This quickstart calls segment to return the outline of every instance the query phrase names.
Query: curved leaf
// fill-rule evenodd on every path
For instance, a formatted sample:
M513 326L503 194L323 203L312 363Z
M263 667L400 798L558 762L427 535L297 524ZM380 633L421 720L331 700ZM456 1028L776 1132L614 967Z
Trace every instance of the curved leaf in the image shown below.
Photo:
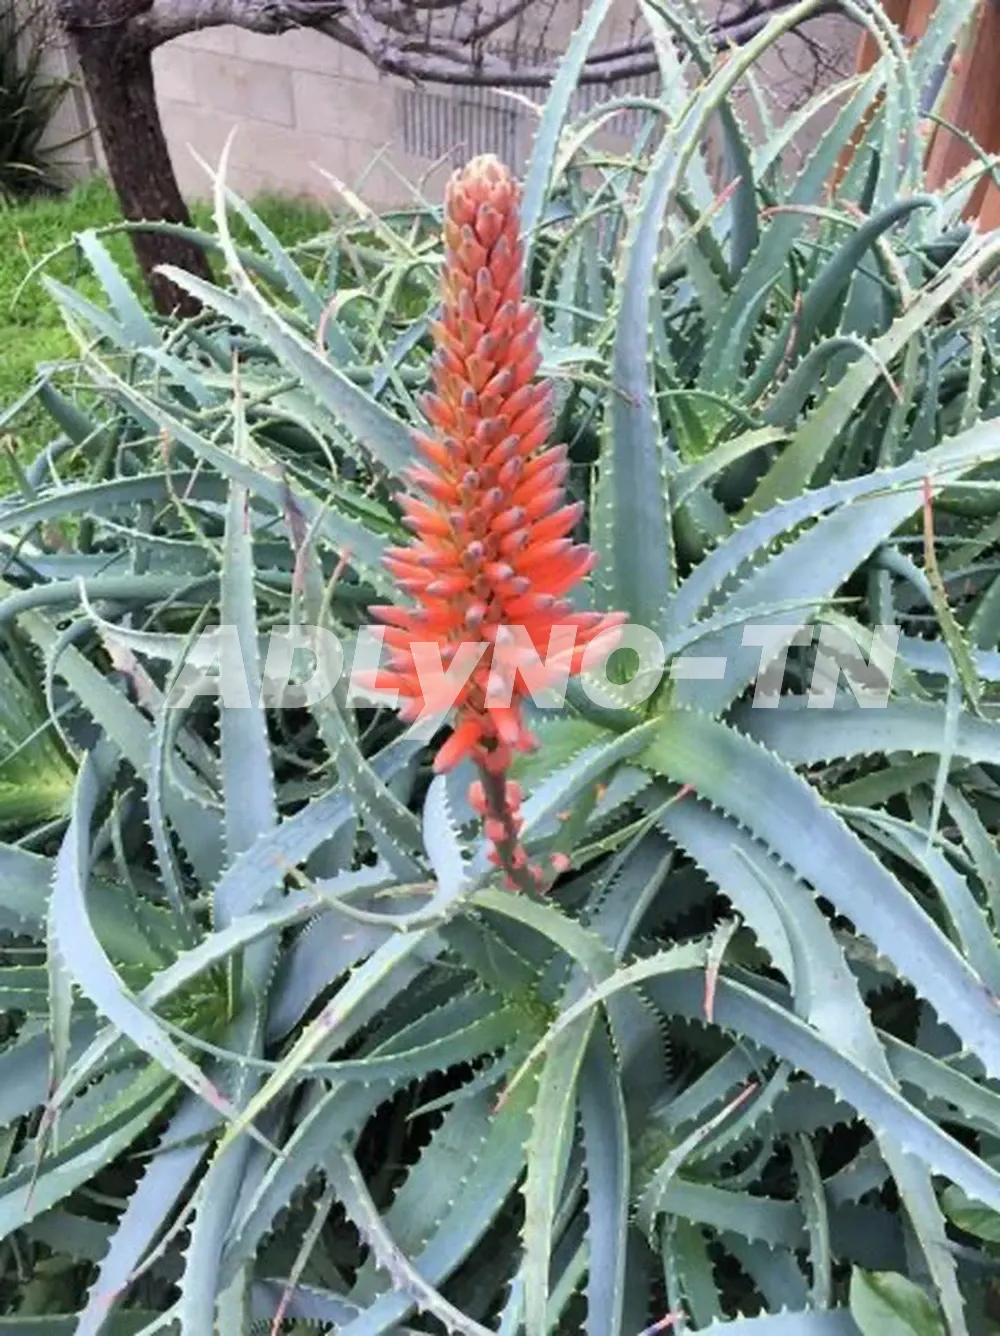
M992 1073L1000 1076L1000 1034L995 1005L985 986L925 912L802 778L753 741L719 722L689 712L675 711L663 720L659 738L645 754L644 763L675 782L692 785L698 796L725 810L822 895L826 896L916 987Z

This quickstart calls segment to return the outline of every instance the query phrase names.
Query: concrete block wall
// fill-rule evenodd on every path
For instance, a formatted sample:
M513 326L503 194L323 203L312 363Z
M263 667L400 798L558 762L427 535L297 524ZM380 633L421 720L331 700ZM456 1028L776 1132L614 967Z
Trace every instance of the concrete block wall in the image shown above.
M331 187L321 174L323 169L350 181L381 144L393 138L393 89L366 61L327 38L300 31L273 38L229 28L219 28L179 39L156 52L155 67L161 114L182 189L192 195L205 194L211 183L191 150L215 166L231 130L237 129L231 156L230 184L243 195L272 190L328 196Z
M400 202L407 192L393 167L410 180L428 165L413 161L401 149L397 103L407 91L400 81L379 74L366 58L327 38L301 31L273 38L224 27L179 39L156 52L155 65L161 113L177 174L185 194L205 194L211 184L191 149L215 167L231 130L237 129L230 160L230 183L239 193L284 192L330 197L331 187L324 170L354 186L365 174L364 197L374 208Z

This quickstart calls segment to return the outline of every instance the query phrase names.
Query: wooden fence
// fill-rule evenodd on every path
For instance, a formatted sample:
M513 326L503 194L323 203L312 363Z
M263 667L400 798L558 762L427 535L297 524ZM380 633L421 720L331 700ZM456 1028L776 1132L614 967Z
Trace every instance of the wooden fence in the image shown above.
M935 126L930 133L925 161L925 176L928 187L935 190L954 177L977 155L962 135L971 137L988 155L1000 153L1000 0L980 0L977 14L967 32L963 48L950 55L952 79L942 116L962 133L958 135L945 126ZM900 30L905 41L914 41L924 34L936 0L883 0L885 12ZM1000 228L1000 191L995 178L982 180L969 203L968 216L977 218L984 229ZM859 46L857 62L859 72L870 68L878 57L878 47L870 35L865 35Z

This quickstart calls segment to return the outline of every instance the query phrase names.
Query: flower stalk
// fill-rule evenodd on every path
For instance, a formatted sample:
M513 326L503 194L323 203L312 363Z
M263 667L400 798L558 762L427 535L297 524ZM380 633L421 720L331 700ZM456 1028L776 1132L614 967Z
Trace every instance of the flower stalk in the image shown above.
M566 446L548 446L553 420L552 387L535 379L541 365L541 321L523 291L523 249L518 211L521 190L507 167L491 156L482 156L454 174L446 190L441 315L433 325L432 389L421 402L430 429L413 435L421 460L408 473L412 493L400 498L405 524L415 536L411 545L389 549L384 563L413 606L376 606L371 613L384 624L389 663L374 677L374 687L399 693L402 716L411 721L436 710L420 670L428 644L446 671L465 644L486 644L487 649L465 681L456 700L454 731L435 756L435 770L447 771L469 757L481 773L469 799L482 817L491 857L511 889L526 890L546 884L549 874L530 864L521 841L520 789L506 777L515 754L536 745L523 719L522 703L543 677L579 674L586 650L600 637L609 652L624 616L575 611L567 595L595 566L595 553L571 538L584 507L566 502L565 489L569 468ZM525 657L545 669L528 671Z

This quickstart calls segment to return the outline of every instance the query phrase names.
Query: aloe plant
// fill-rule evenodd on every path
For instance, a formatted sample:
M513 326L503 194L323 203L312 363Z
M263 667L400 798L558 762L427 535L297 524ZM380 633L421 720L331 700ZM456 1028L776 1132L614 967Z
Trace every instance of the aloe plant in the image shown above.
M204 305L196 322L151 320L93 232L76 238L108 297L101 307L47 278L82 349L75 368L43 372L35 392L58 433L0 509L5 614L20 651L45 666L20 755L41 738L66 804L18 810L0 853L7 1042L0 1052L1 1234L10 1241L0 1331L435 1332L628 1336L665 1329L799 1334L989 1330L1000 1120L997 641L996 263L1000 242L960 223L983 163L935 197L920 194L917 107L973 7L945 5L908 56L876 14L881 62L843 91L832 125L800 176L786 181L781 160L814 107L751 143L730 98L777 36L814 10L803 3L725 62L711 60L693 21L643 5L664 80L630 157L595 147L606 106L568 125L571 90L611 0L597 0L571 42L540 123L520 206L527 294L542 317L542 373L555 383L556 431L597 560L578 613L625 613L664 645L666 673L638 703L614 660L602 687L586 672L561 711L524 708L541 747L512 761L524 858L560 874L546 894L508 891L492 865L470 759L435 774L445 733L427 741L341 684L321 699L281 710L260 701L268 633L289 625L324 625L352 648L375 606L399 595L382 558L405 537L398 498L435 346L441 215L437 204L341 223L302 252L287 252L217 174L215 247L228 277L217 286L173 271ZM234 627L247 669L246 700L177 698L203 628ZM885 626L898 633L897 661L885 707L865 710L829 667L833 632L869 653ZM701 145L717 116L738 181L717 193ZM771 647L770 696L760 699L761 636L792 623L806 630ZM701 677L676 666L693 658L725 665ZM249 225L255 247L234 244L231 215ZM827 183L855 145L832 200Z
M52 124L73 83L69 78L54 76L47 67L51 36L46 15L35 0L4 0L0 6L0 172L0 203L59 188L59 173L52 156L62 145L45 144Z

